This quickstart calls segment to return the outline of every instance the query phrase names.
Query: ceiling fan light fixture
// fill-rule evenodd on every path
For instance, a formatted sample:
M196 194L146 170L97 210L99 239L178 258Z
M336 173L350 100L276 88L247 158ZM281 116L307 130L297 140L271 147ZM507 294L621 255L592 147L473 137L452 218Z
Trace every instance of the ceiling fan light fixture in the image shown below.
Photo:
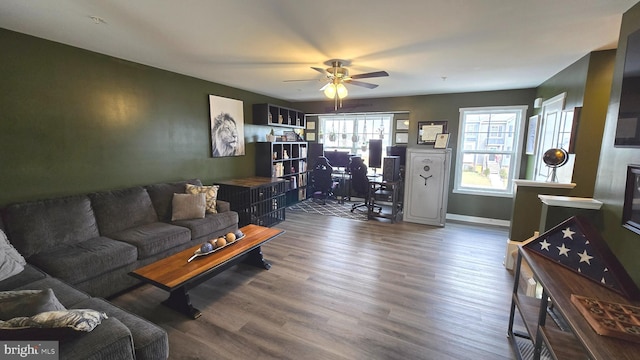
M335 97L337 91L336 86L335 84L331 83L332 84L327 84L324 89L324 93L327 98L332 99Z
M348 94L348 90L347 89L343 83L340 83L336 85L336 91L339 98L341 99L345 98Z

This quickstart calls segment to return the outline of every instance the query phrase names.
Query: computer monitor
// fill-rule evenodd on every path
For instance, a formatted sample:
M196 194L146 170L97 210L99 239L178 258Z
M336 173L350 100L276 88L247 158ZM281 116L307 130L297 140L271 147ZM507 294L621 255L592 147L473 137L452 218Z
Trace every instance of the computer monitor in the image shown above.
M406 160L406 151L407 147L405 146L400 146L396 145L394 146L387 146L386 150L387 156L398 156L400 159L400 166L405 166Z
M330 163L332 167L337 167L348 168L350 160L350 155L348 151L340 151L335 150L331 151L324 151L324 155Z
M378 139L370 139L369 142L369 157L368 164L369 168L381 168L382 164L382 140Z

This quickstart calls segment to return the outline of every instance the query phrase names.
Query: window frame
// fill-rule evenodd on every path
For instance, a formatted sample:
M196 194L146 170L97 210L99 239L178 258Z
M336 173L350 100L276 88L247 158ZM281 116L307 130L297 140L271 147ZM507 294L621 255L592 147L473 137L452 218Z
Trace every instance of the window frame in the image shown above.
M514 181L519 175L522 159L524 139L524 124L528 109L528 105L514 105L510 106L497 106L460 108L459 127L461 130L457 140L456 160L455 164L453 193L499 197L513 197ZM502 113L513 112L519 113L513 132L513 146L512 150L491 150L487 149L479 150L465 150L465 134L469 125L465 119L468 114ZM509 173L507 177L508 183L504 190L494 189L490 188L486 189L465 187L461 184L462 179L463 161L465 154L481 154L506 155L510 157ZM488 135L492 132L487 130L487 139L496 139ZM503 128L503 132L510 129L505 125ZM479 139L475 137L476 143Z
M329 149L333 149L341 151L348 151L352 154L357 154L362 157L365 164L368 163L368 157L369 151L368 144L368 140L372 139L382 139L382 157L386 156L386 147L394 144L392 137L394 131L393 126L397 116L392 112L372 112L370 113L351 113L329 114L319 114L317 119L319 131L323 136L317 140L319 143L323 143L325 151ZM345 133L358 136L358 141L354 143L349 136L343 141L350 144L350 146L335 146L334 142L339 145L340 140L334 141L328 141L330 132L334 132L337 136ZM381 120L384 130L380 138L380 129L377 122ZM340 127L340 125L346 126L346 122L352 125L345 129ZM363 126L365 122L370 123L369 127ZM334 126L338 123L338 129ZM328 125L330 121L332 125Z

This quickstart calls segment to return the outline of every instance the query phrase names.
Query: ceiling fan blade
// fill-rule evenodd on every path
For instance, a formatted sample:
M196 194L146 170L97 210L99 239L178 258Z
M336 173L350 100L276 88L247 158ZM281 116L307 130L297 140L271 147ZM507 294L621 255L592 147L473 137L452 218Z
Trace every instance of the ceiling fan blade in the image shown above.
M323 91L332 83L328 83L326 84L322 87L318 90L320 91Z
M350 76L351 79L370 78L377 77L385 77L390 75L385 71L378 71L376 72L372 72L368 73L358 74Z
M380 85L365 82L352 80L345 80L344 82L349 84L358 86L365 87L371 89L373 89L379 86Z
M316 67L311 67L312 69L317 71L326 76L329 75L330 75L325 69Z
M288 80L283 80L283 82L294 82L311 81L320 81L324 79L290 79Z

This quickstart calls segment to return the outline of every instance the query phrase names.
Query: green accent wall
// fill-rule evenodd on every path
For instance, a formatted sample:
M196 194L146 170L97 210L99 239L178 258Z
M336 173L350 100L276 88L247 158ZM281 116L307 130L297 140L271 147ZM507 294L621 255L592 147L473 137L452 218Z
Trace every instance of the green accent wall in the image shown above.
M577 185L574 189L557 189L542 187L518 187L513 202L513 211L511 217L510 240L521 241L528 239L539 229L542 206L537 194L583 197L593 197L600 152L600 146L611 92L616 54L615 50L593 52L588 54L540 85L537 91L536 97L541 97L546 100L562 93L567 92L565 109L582 106L575 142L575 162L572 181ZM527 174L526 178L531 179L533 174L534 156L527 156Z
M449 145L452 150L452 164L456 162L456 153L459 130L459 108L469 107L529 105L528 114L531 114L532 106L536 93L536 89L520 89L512 90L447 94L370 99L354 99L348 98L344 100L341 112L409 111L409 148L421 148L433 146L417 144L418 132L417 121L448 120L447 129L451 135ZM451 174L450 189L447 212L465 216L504 220L510 220L512 209L512 199L508 197L481 196L453 193L454 166L452 165ZM304 102L294 103L294 107L298 108L308 113L335 113L332 101L328 100L323 102ZM525 163L521 169L521 175L524 175Z
M626 49L626 41L629 34L640 29L640 4L637 4L627 11L623 16L617 54L615 60L615 69L613 77L613 83L602 143L599 166L595 183L594 197L604 203L601 211L604 223L602 231L603 237L636 283L640 285L640 236L626 229L621 226L625 187L627 164L640 164L640 148L617 148L613 146L616 128Z
M14 202L191 178L201 178L206 184L221 179L250 176L254 174L255 141L263 141L269 127L252 125L252 103L268 103L291 106L280 100L53 42L6 30L0 28L0 48L4 49L0 61L0 114L0 207ZM244 108L246 155L237 157L212 158L209 124L209 94L243 100Z

